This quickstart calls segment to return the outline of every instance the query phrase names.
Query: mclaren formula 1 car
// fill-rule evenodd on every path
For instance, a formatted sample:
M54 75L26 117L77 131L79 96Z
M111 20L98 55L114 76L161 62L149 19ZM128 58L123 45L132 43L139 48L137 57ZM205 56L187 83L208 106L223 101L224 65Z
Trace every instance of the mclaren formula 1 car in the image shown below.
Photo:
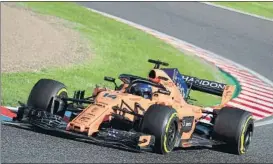
M68 97L68 93L66 87L63 83L50 79L41 79L35 84L30 93L27 103L19 102L20 106L16 115L11 122L3 122L9 124L32 127L48 132L65 134L65 136L72 136L76 139L88 140L95 143L98 143L141 151L150 151L162 154L166 154L170 152L175 148L183 148L195 146L214 146L226 148L231 152L240 155L245 153L249 147L254 128L252 116L249 112L239 109L229 107L225 105L232 97L235 87L229 85L185 75L183 75L175 68L160 68L160 66L168 66L168 63L150 59L149 62L154 64L154 68L149 71L147 78L126 74L120 74L121 85L117 85L115 79L111 77L105 77L104 80L111 82L115 85L114 89L96 86L93 91L92 95L85 97L85 90L75 91L73 97ZM223 99L219 105L212 107L195 106L189 102L191 89L209 94L220 96ZM65 120L67 112L70 112L69 120Z

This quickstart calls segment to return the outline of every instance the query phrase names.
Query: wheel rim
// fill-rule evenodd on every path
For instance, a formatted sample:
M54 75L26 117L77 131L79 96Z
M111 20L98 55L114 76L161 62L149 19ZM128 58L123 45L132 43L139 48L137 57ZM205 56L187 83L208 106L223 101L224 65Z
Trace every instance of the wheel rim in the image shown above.
M166 135L167 139L167 146L169 150L173 148L175 143L176 135L176 127L175 122L173 122L171 123Z
M252 134L253 134L251 129L249 128L251 127L249 127L245 135L244 143L244 147L246 151L247 150L250 144L252 138Z
M61 98L65 98L68 97L67 91L63 91L61 92L57 95L57 96ZM58 107L60 104L59 104L55 106L54 107L54 112L53 110L54 114L56 114ZM61 111L63 112L59 113L61 116L65 114L63 113L66 111ZM52 105L53 104L50 104L48 108L49 108L49 111L50 109ZM52 102L53 98L52 98L51 102Z

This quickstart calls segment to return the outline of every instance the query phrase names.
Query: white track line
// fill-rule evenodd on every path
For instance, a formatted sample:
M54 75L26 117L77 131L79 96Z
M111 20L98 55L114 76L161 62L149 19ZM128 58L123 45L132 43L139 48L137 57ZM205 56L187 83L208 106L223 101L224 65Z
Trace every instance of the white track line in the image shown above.
M242 14L253 17L258 18L264 20L273 22L273 19L268 18L254 14L253 14L246 12L235 9L228 7L227 7L220 5L215 4L208 2L199 2L201 3L215 7L220 8L234 12Z
M271 124L273 124L273 119L272 118L268 120L263 120L256 122L255 122L254 126L256 127L263 126Z

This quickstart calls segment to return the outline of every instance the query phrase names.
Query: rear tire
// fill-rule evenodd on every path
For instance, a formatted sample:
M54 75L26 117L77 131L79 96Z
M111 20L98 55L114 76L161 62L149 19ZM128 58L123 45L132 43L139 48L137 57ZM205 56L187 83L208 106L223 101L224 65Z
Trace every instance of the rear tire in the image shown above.
M47 111L48 112L62 116L63 116L65 111L57 111L59 103L58 105L58 103L54 106L54 110L53 113L51 112L51 108L53 100L53 97L57 96L64 97L68 97L68 92L67 94L66 86L62 83L54 80L48 79L40 79L34 86L31 91L27 102L27 106L33 107L33 108Z
M219 112L216 118L212 135L213 139L214 139L226 142L226 144L219 147L217 148L220 148L224 149L224 148L231 153L239 155L245 154L249 147L251 142L251 139L253 135L254 126L254 122L251 113L248 112L240 109L227 107L223 107Z
M178 131L178 119L176 110L172 108L165 106L159 105L155 104L157 105L151 105L148 109L144 115L144 116L142 124L142 132L147 134L154 135L155 137L155 143L154 152L162 154L166 154L172 151L175 145L176 139L177 141Z

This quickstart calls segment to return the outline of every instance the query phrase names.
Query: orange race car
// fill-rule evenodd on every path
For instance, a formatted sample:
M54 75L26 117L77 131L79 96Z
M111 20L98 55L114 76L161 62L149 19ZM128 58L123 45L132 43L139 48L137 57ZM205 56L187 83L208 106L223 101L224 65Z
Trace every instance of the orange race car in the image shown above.
M113 78L105 76L105 80L115 83L115 89L101 88L97 86L90 97L84 97L85 91L75 91L73 98L69 98L66 87L63 83L49 79L41 79L35 84L30 93L27 104L20 103L21 105L18 110L17 115L12 122L3 122L6 124L21 126L27 126L44 130L48 133L61 133L76 139L87 140L96 143L125 148L132 150L147 151L151 151L163 154L170 153L175 147L210 146L225 147L232 152L240 155L245 153L249 147L254 128L252 116L249 112L239 109L228 107L225 105L232 97L235 87L224 84L189 76L183 75L175 68L160 68L160 65L168 66L168 64L160 61L152 60L148 61L156 65L150 71L147 78L126 74L120 74L119 79L123 82L119 87ZM195 106L189 102L189 98L190 90L195 90L206 93L221 96L222 100L219 105L212 107ZM72 114L66 122L64 117L68 113Z

